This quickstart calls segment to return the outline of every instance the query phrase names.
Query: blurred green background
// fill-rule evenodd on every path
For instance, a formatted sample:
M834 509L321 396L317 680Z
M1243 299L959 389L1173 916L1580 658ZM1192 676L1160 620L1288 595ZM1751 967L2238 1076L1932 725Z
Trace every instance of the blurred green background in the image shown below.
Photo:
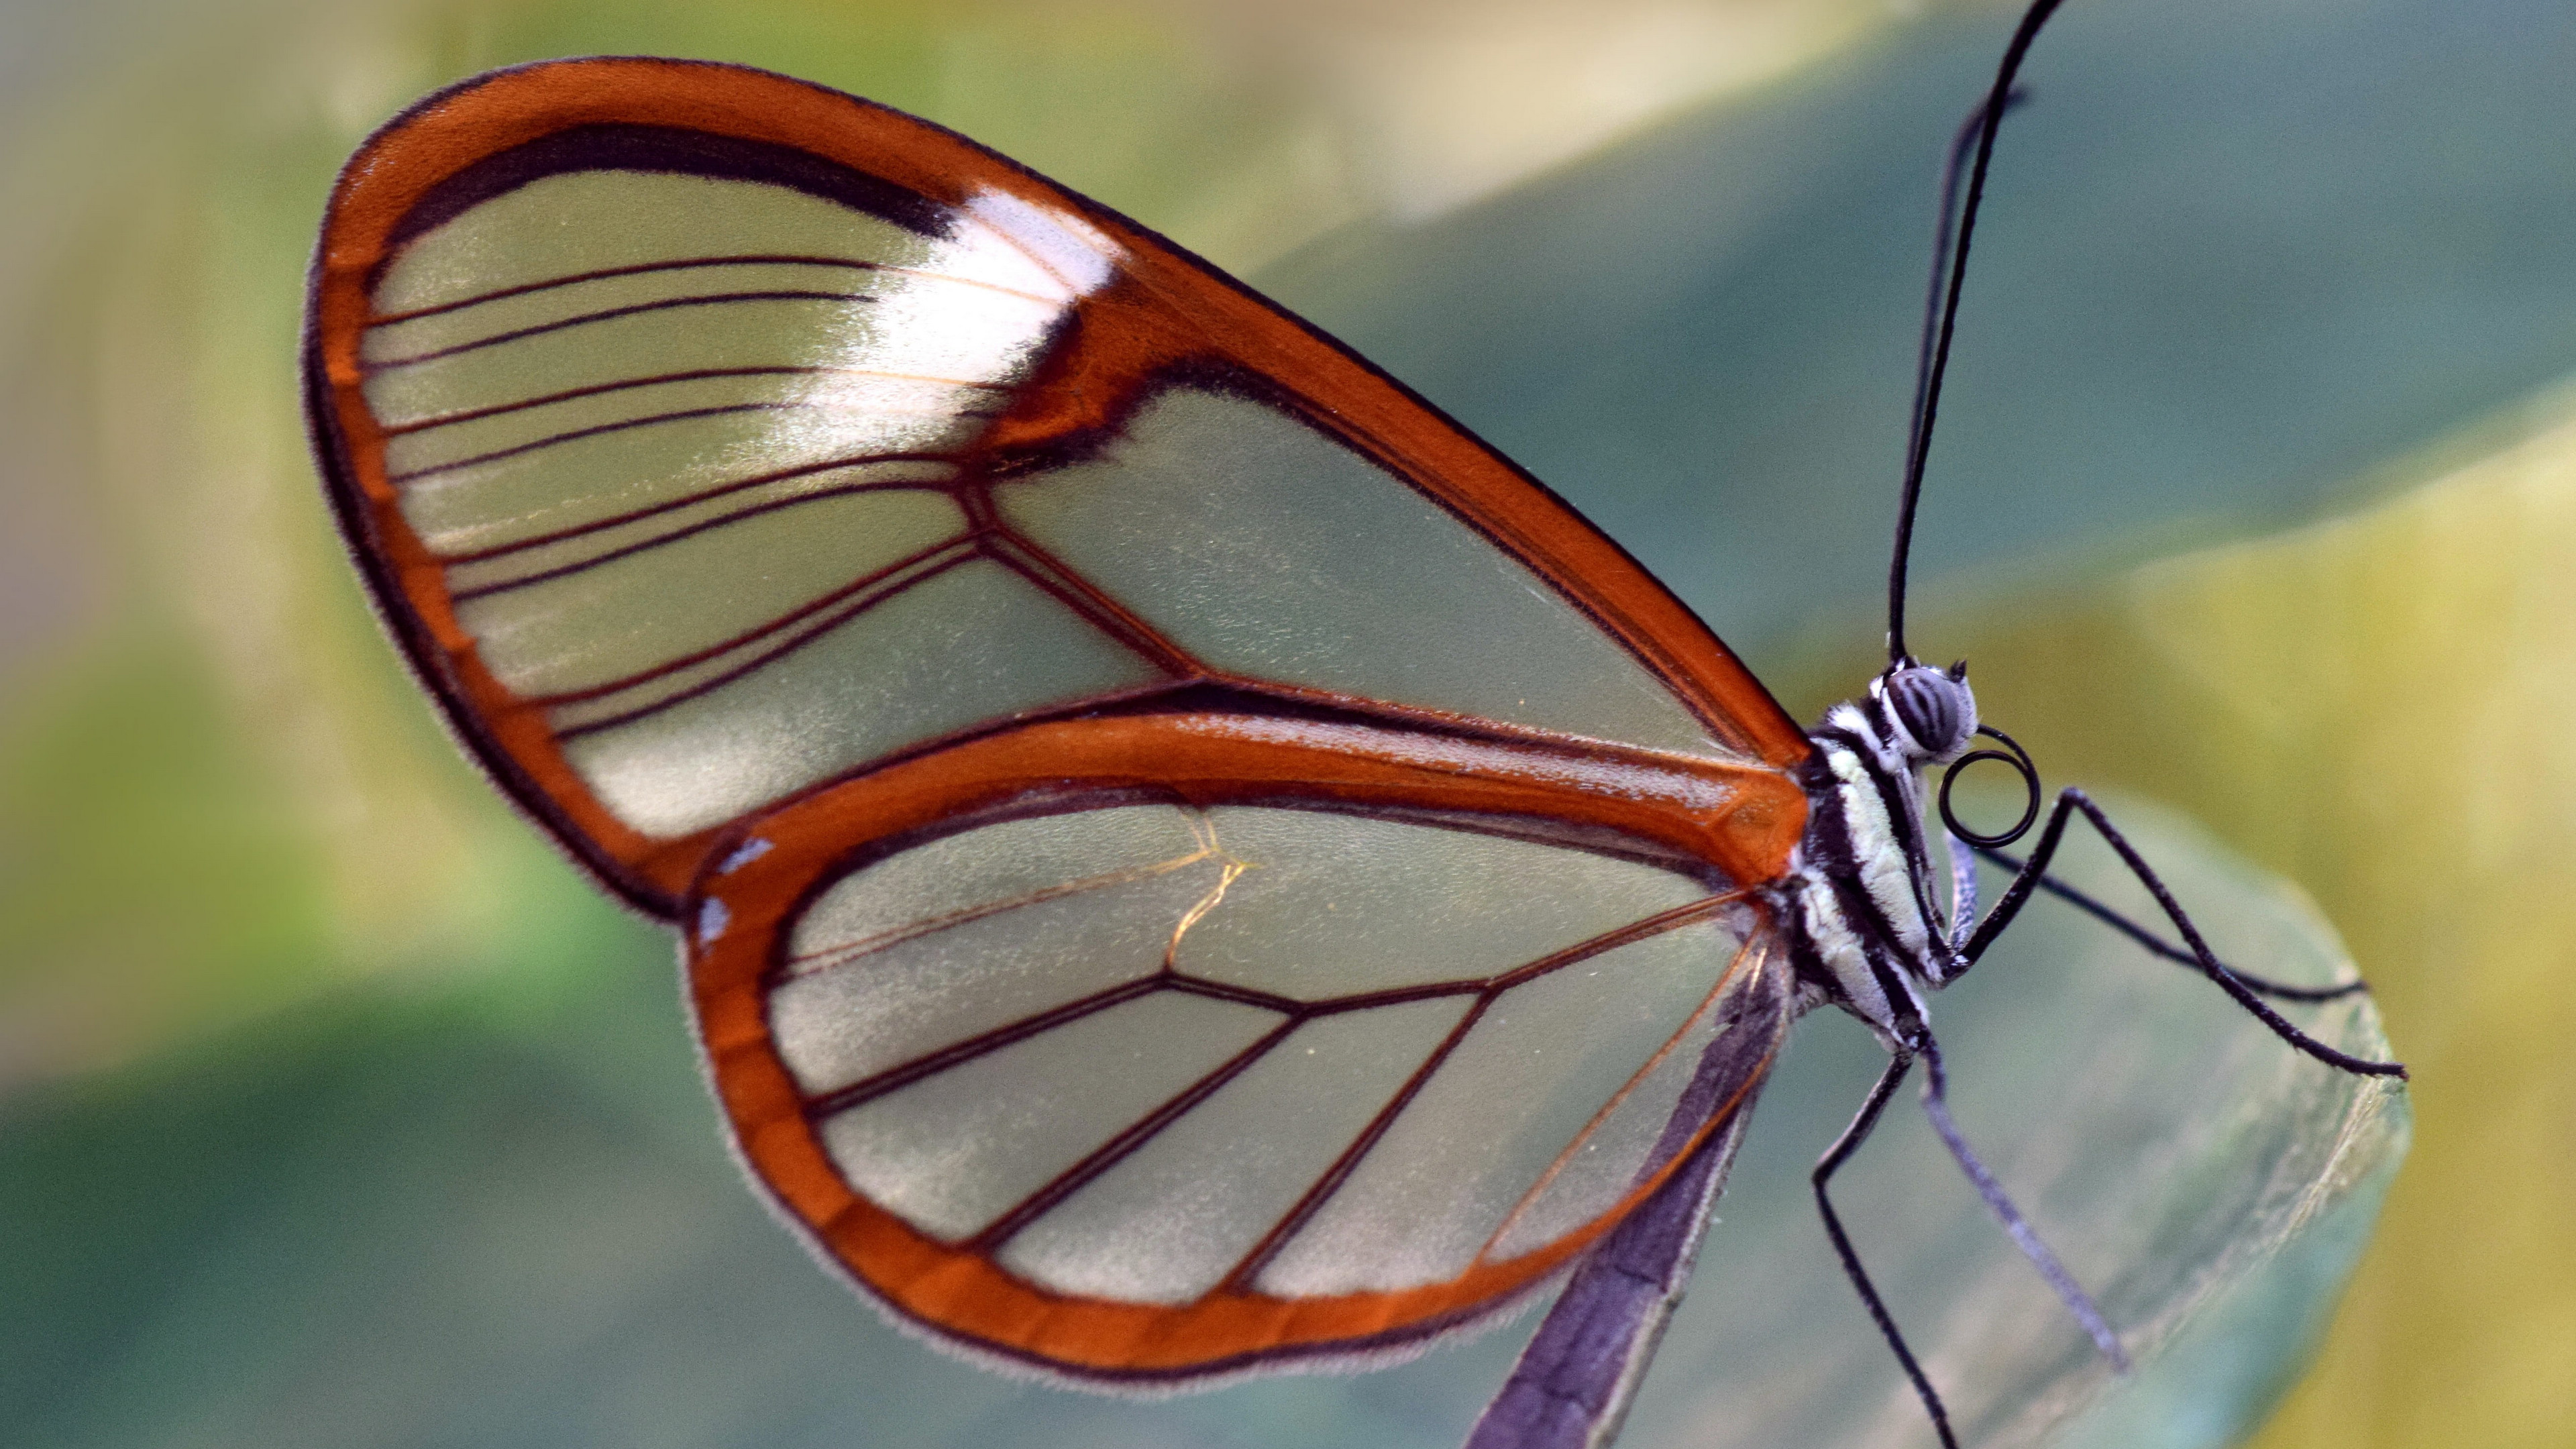
M0 868L0 1439L23 1444L980 1443L1025 1391L908 1349L842 1382L767 1344L890 1337L769 1227L724 1160L689 1062L666 940L597 899L459 762L376 633L315 494L292 385L303 264L333 169L367 131L419 92L484 67L548 55L636 51L744 60L859 92L960 129L1176 237L1345 337L1547 478L1669 581L1805 715L1868 671L1938 155L2009 29L2006 7L1855 0L1119 3L120 0L76 9L19 2L0 11ZM2161 798L2315 897L2371 977L2415 1082L2416 1149L2313 1371L2257 1441L2275 1446L2562 1445L2576 1409L2576 1081L2555 1040L2576 1006L2576 391L2576 17L2547 0L2075 0L2039 48L1989 199L1921 540L1919 650L1971 657L1987 714L2033 746L2049 776ZM1484 1393L1508 1341L1460 1352L1470 1370L1353 1381L1348 1401L1438 1421ZM1134 1422L1063 1399L1056 1443L1135 1445Z

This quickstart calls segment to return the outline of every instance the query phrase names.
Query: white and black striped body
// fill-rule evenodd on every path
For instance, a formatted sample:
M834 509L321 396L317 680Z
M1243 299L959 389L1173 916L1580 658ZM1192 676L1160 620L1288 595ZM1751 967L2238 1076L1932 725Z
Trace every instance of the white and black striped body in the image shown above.
M1975 705L1960 668L1944 671L1909 665L1873 679L1868 697L1836 705L1810 736L1817 750L1800 772L1810 802L1808 824L1781 893L1793 964L1812 1005L1831 1001L1862 1019L1893 1050L1911 1042L1927 1019L1925 996L1964 970L1952 916L1973 909L1973 900L1960 899L1954 843L1952 903L1947 911L1937 898L1924 806L1924 769L1962 755L1976 728Z

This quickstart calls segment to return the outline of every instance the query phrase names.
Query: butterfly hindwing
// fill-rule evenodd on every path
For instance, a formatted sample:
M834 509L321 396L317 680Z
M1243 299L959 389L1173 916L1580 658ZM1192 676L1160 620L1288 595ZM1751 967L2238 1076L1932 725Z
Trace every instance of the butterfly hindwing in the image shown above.
M1293 1359L1352 1359L1413 1345L1509 1306L1611 1226L1749 1101L1788 1021L1777 949L1755 895L1735 888L1669 802L1635 799L1633 774L1492 749L1413 759L1372 730L1258 740L1224 717L1065 721L925 756L818 793L762 822L705 880L692 936L692 981L719 1092L754 1168L825 1251L899 1314L969 1348L1098 1382L1172 1381Z

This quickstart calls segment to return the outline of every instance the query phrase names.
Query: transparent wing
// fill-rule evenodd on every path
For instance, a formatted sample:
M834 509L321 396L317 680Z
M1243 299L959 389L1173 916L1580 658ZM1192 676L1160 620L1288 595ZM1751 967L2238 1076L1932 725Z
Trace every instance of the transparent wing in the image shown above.
M1349 1357L1405 1347L1510 1305L1618 1219L1748 1100L1787 1020L1757 908L1714 869L1672 851L1518 815L1141 801L1129 796L1011 813L858 858L788 892L762 852L711 883L697 938L700 1007L725 1093L757 1165L873 1295L955 1342L1097 1380L1194 1377L1279 1357ZM1720 1041L1734 1070L1720 1102L1683 1099ZM759 900L794 900L763 921Z
M370 139L336 189L314 273L306 361L316 440L352 548L418 670L499 781L630 900L689 925L696 1004L718 1090L754 1172L870 1293L951 1343L1092 1380L1180 1380L1289 1359L1386 1353L1491 1313L1541 1284L1632 1209L1747 1101L1783 1021L1758 895L1797 839L1804 737L1711 635L1632 561L1534 482L1367 365L1151 233L924 122L763 72L684 62L593 59L497 72L428 99ZM1748 1068L1714 1107L1683 1090L1721 1039Z
M929 124L760 71L680 62L594 59L497 72L431 98L378 133L342 175L315 268L306 358L316 438L354 549L421 673L497 777L620 892L668 914L721 828L830 780L1013 722L1211 688L1272 708L1332 707L1524 736L1613 740L1710 759L1786 764L1806 748L1794 726L1688 611L1550 494L1376 372L1158 237Z

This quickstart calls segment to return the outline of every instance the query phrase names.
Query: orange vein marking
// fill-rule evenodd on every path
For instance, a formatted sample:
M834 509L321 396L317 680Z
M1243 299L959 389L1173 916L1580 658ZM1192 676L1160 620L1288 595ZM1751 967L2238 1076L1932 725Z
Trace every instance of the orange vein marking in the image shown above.
M1163 967L1168 972L1177 971L1176 958L1183 936L1220 903L1233 882L1253 865L1224 851L1217 840L1212 822L1200 811L1194 811L1190 829L1202 847L1194 859L1214 858L1222 863L1220 877L1214 886L1182 916L1173 931L1163 957Z
M833 969L865 955L1000 913L1074 895L1155 878L1219 856L1211 835L1192 853L1155 863L1110 871L972 907L958 909L905 926L789 957L785 975L792 979ZM1216 888L1188 911L1175 929L1164 959L1167 967L1183 933L1221 899L1225 889L1247 864L1225 856L1224 872Z

